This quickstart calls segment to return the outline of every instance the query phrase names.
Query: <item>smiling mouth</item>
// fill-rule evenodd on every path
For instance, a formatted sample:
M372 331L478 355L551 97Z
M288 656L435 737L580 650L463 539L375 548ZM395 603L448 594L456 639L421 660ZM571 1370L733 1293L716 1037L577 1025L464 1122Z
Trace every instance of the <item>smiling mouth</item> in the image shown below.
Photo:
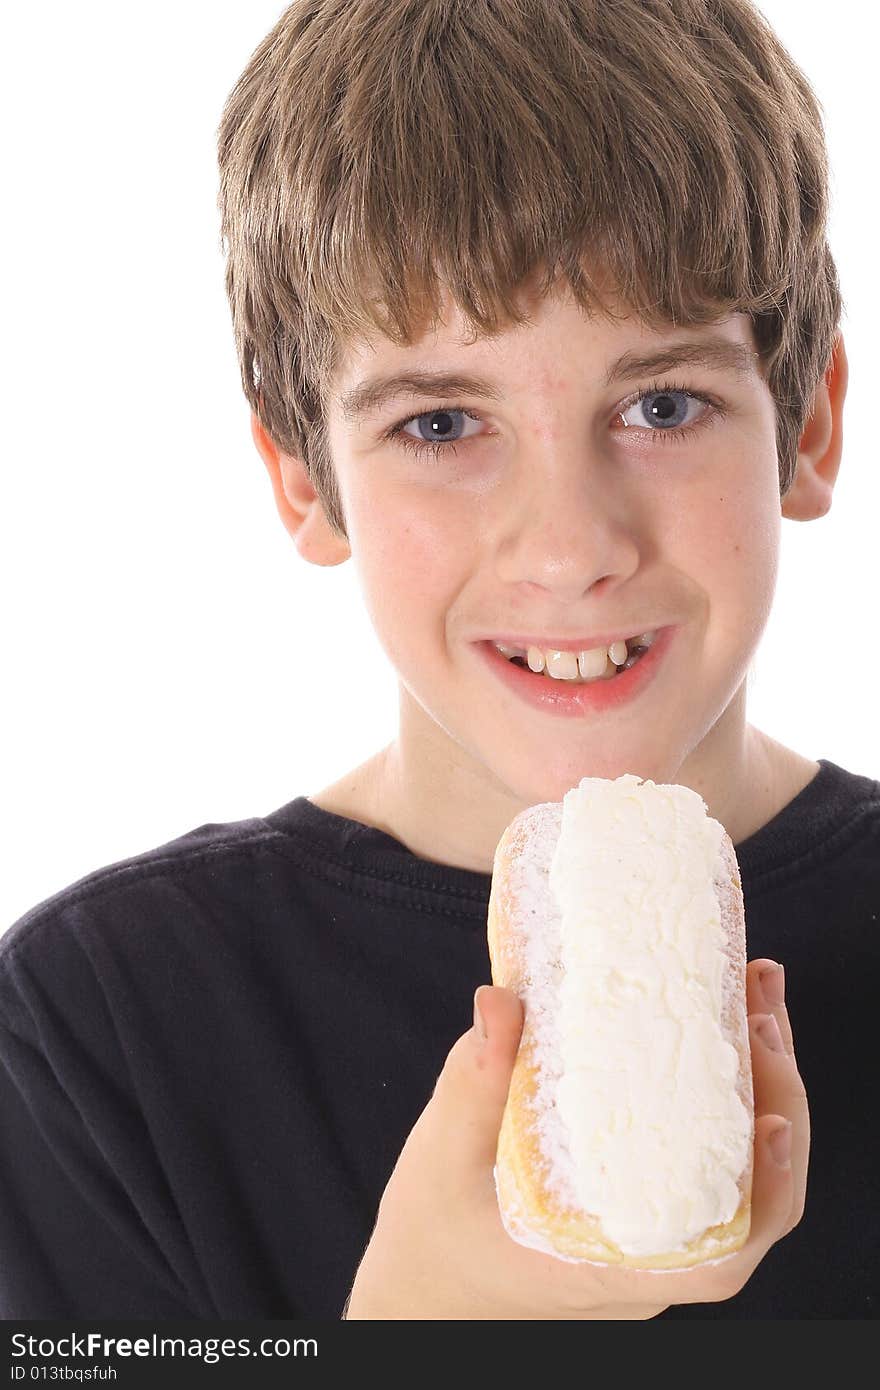
M630 669L639 662L652 643L641 644L636 638L626 642L626 657L619 664L612 660L610 652L606 653L605 669L597 675L583 675L579 666L569 662L563 667L556 663L552 672L548 669L540 653L534 665L530 664L529 654L492 644L499 653L512 664L545 681L575 685L584 685L613 680L618 674Z

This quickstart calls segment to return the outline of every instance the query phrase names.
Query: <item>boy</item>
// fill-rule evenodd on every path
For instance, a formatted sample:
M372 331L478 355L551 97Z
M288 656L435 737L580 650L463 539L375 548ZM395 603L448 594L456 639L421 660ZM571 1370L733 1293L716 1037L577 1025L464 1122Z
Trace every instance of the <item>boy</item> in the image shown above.
M376 632L400 676L396 740L338 782L262 817L198 830L78 882L20 919L0 945L2 1311L6 1317L291 1317L350 1318L866 1317L877 1306L875 1115L858 1102L869 1015L858 999L876 981L871 917L880 885L878 783L786 748L746 723L746 674L773 601L781 516L805 521L827 513L840 462L847 373L837 276L825 237L827 167L818 109L805 79L747 0L541 0L513 5L483 0L297 0L256 52L225 107L219 145L228 288L254 435L282 518L303 557L319 565L355 561ZM485 926L494 845L523 806L560 797L582 777L627 773L693 786L738 847L749 936L749 1003L757 1114L752 1232L742 1253L708 1269L648 1277L562 1263L511 1242L501 1227L491 1179L494 1147L523 1016L516 997L490 985ZM645 672L619 673L621 640L656 634ZM805 1200L810 1124L784 999L790 999L814 1128Z

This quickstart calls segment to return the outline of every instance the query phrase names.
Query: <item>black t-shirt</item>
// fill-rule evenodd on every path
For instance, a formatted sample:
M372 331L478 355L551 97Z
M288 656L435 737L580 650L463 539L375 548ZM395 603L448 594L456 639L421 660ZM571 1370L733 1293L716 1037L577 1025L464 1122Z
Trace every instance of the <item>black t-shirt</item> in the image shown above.
M269 815L234 823L204 825L160 847L95 872L34 907L0 938L0 1314L6 1318L339 1318L389 1176L455 1039L471 1025L473 989L491 979L485 932L490 876L428 862L379 830L322 810L301 796ZM724 1303L670 1308L661 1317L866 1318L876 1315L880 1266L880 1151L875 1073L880 895L880 783L823 760L815 779L767 825L737 846L746 910L749 955L777 958L786 966L787 1000L811 1110L812 1148L805 1216L799 1227L772 1249L741 1293Z

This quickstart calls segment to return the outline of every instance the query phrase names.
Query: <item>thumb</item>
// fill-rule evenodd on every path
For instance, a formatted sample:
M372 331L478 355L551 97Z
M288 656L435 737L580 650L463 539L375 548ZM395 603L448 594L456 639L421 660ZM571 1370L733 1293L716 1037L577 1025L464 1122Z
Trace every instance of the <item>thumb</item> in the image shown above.
M445 1162L451 1164L459 1177L492 1167L495 1161L498 1136L522 1029L524 1013L522 1003L514 991L496 986L479 986L474 997L474 1026L459 1038L450 1051L423 1118L430 1132L426 1137L431 1142L437 1141Z

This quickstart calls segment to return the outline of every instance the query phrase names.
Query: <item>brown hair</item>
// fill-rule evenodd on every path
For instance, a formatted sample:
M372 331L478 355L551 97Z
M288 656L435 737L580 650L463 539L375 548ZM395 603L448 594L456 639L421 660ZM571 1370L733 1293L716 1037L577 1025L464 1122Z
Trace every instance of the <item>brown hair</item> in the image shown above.
M219 129L220 205L227 285L245 394L269 434L283 450L304 460L333 529L347 533L323 425L328 388L343 345L380 331L399 344L411 344L436 318L444 283L476 337L525 321L520 288L542 271L541 294L561 276L587 313L610 313L587 267L594 265L636 315L655 328L747 312L776 409L780 496L792 485L798 446L817 384L830 361L843 304L826 237L828 167L819 103L805 77L750 0L295 0L257 49L227 100Z

